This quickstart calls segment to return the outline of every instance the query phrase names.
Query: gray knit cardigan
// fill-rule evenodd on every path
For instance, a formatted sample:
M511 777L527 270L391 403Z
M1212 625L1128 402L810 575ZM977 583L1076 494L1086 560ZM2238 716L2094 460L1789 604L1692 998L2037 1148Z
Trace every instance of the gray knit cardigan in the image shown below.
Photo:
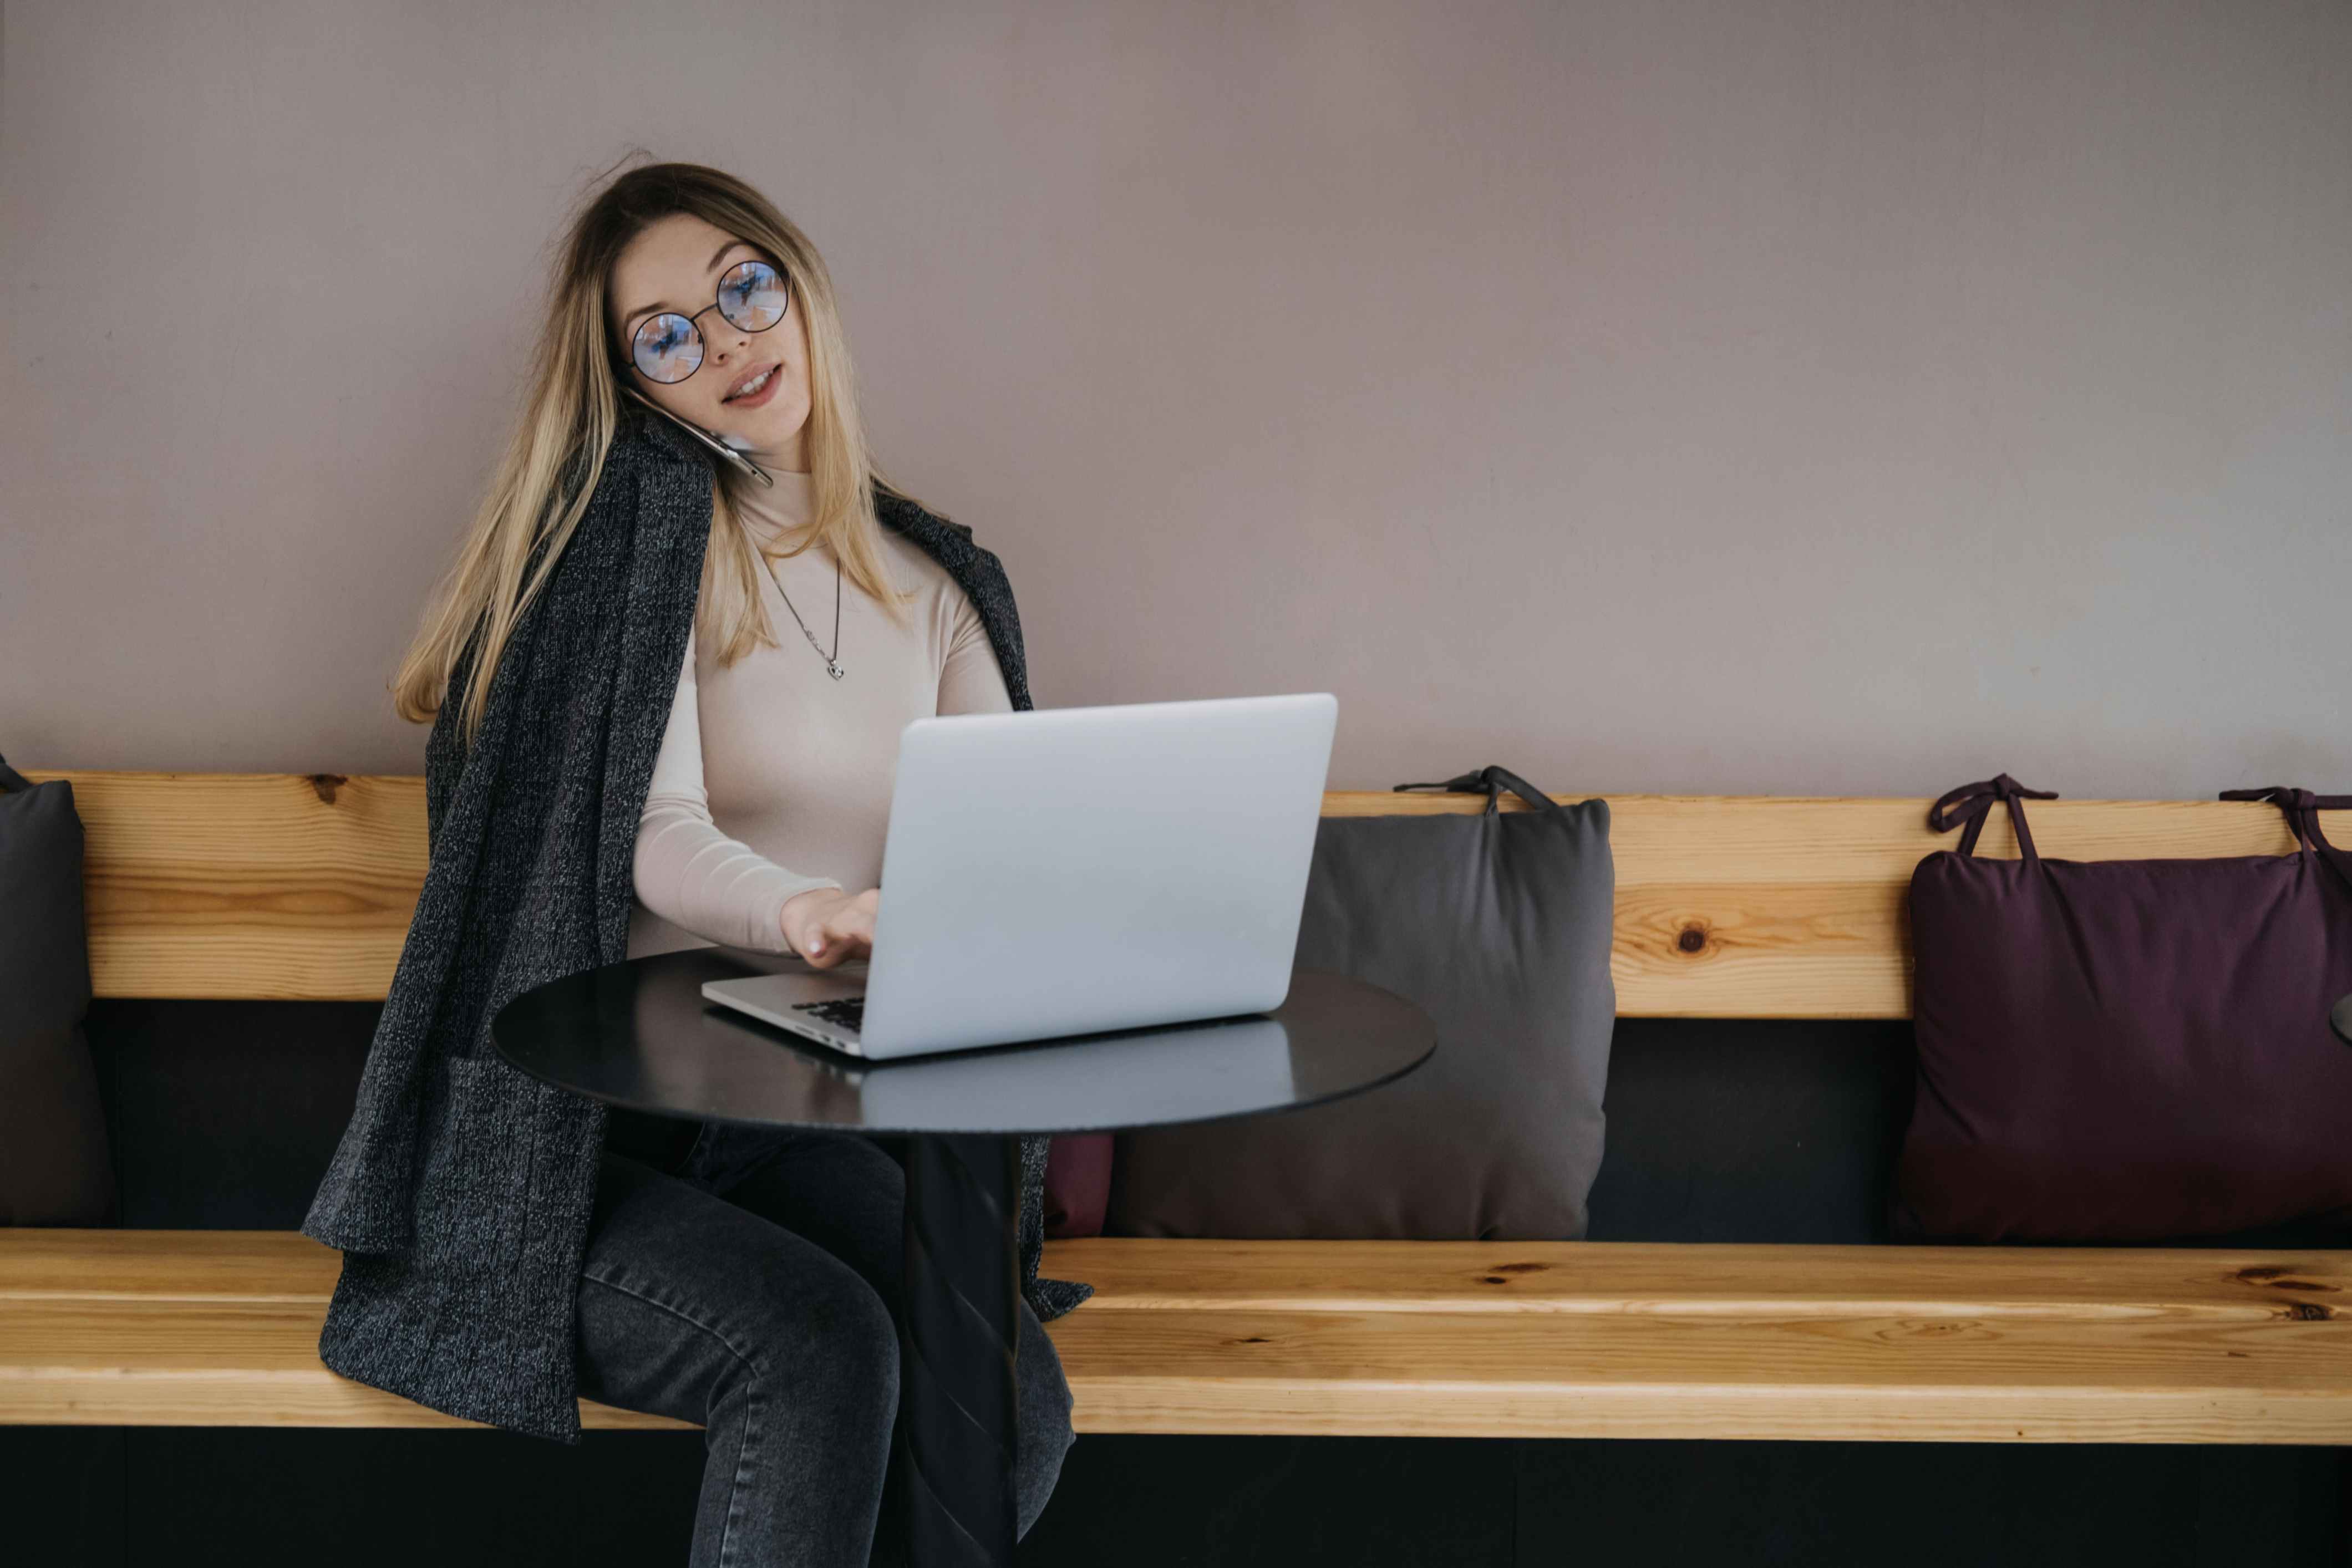
M354 1111L301 1229L346 1254L319 1344L323 1363L341 1375L449 1414L572 1444L580 1440L574 1356L574 1304L607 1115L603 1103L538 1082L507 1066L488 1043L489 1020L509 998L541 983L626 957L635 837L694 615L712 515L710 460L669 423L631 408L607 454L584 515L537 600L519 622L494 675L482 727L467 750L456 720L477 647L469 643L425 746L429 857L425 880L365 1063ZM1016 711L1032 707L1013 597L999 559L957 525L877 485L880 520L934 557L967 592L984 623ZM1093 1293L1090 1284L1038 1278L1047 1136L1022 1136L1019 1263L1024 1296L1041 1321L1060 1316Z

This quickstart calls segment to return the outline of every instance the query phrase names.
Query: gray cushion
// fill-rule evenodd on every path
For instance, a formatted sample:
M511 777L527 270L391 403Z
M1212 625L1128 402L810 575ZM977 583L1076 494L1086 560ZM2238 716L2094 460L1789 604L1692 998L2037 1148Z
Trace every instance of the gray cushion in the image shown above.
M107 1134L84 1024L91 993L82 899L83 833L69 780L55 779L35 786L0 760L0 1225L97 1226L111 1222L114 1191Z
M1602 1155L1604 1092L1615 1005L1609 965L1614 886L1605 800L1538 812L1322 819L1319 822L1296 961L1370 981L1419 1003L1439 1025L1435 1056L1403 1078L1336 1103L1271 1115L1120 1134L1117 1140L1105 1234L1242 1238L1582 1239L1588 1226L1587 1198Z

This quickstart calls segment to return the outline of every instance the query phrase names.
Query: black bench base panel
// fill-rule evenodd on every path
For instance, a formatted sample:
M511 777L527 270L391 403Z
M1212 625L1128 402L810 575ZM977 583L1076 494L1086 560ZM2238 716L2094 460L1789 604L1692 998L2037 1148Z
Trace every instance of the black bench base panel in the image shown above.
M1055 1498L1019 1552L1023 1564L1134 1568L1549 1568L1591 1563L1787 1564L1815 1568L2067 1568L2108 1562L2145 1568L2342 1568L2352 1560L2352 1449L2266 1448L1173 1437L1087 1434L1072 1447ZM700 1433L590 1433L577 1450L494 1431L0 1427L0 1477L12 1561L82 1568L205 1568L332 1561L341 1568L595 1568L682 1560L701 1465Z

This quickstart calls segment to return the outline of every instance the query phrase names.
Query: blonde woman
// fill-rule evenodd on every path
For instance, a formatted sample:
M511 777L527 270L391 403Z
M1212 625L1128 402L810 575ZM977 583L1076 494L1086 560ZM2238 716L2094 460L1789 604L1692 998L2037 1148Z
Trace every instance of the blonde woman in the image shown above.
M436 862L481 838L499 873L471 870L463 898L429 882L403 969L435 959L428 936L520 880L515 907L561 908L595 883L593 868L561 881L488 815L461 834L458 761L481 733L506 749L486 813L517 810L528 789L609 791L628 771L631 730L599 691L672 692L628 852L628 956L719 942L835 965L868 952L898 732L914 716L1026 706L1017 622L995 558L884 481L865 441L828 273L810 240L752 187L715 169L667 162L626 171L593 193L570 226L545 287L546 324L525 414L490 497L396 684L403 714L436 722L427 760ZM304 1229L347 1252L321 1354L336 1370L457 1413L576 1441L571 1393L704 1424L708 1453L689 1558L694 1564L855 1564L895 1559L902 1480L894 1463L903 1178L891 1147L857 1134L675 1121L599 1108L532 1084L464 1045L396 1020L450 1009L409 1002L396 980L353 1120ZM1088 1286L1035 1279L1034 1189L1043 1151L1024 1145L1024 1298L1018 1305L1016 1526L1025 1535L1052 1490L1072 1436L1068 1385L1041 1321L1077 1303ZM600 666L654 633L609 635L591 611L562 607L534 622L533 598L628 607L652 598L662 540L701 532L697 440L638 399L737 449L750 467L709 456L709 518L691 584L691 618L675 672ZM498 696L500 654L527 642L543 697ZM520 836L555 836L567 815L552 793ZM593 826L569 861L613 862ZM457 1168L523 1146L495 1178ZM571 1364L541 1344L569 1320ZM496 928L528 954L557 937ZM578 730L601 724L595 747L557 751ZM530 975L577 969L578 957L540 961ZM486 727L499 703L537 705ZM477 1263L519 1234L512 1260Z

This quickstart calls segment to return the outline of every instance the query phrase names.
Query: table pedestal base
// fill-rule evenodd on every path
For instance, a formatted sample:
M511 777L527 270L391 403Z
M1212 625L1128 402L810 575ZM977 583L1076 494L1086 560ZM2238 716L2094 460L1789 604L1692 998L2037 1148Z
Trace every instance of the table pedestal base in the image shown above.
M901 1401L893 1439L906 1484L907 1528L912 1562L920 1567L1013 1563L1016 1531L1014 1467L1017 1424L1015 1373L1019 1303L1017 1230L1021 1170L1017 1137L1001 1134L929 1134L909 1136L906 1155L904 1316L900 1325Z

